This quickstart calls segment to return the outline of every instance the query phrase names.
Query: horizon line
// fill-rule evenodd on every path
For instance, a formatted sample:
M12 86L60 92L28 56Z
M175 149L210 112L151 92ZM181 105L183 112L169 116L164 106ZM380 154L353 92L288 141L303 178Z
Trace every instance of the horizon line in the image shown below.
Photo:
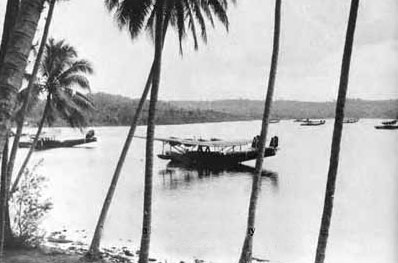
M228 101L265 101L265 99L257 99L238 97L240 98L235 98L213 99L163 99L159 98L158 101L169 102L205 102ZM332 103L337 101L336 99L330 100L310 100L290 99L278 98L273 100L274 102L279 101L303 102L314 103ZM398 100L398 97L394 98L374 99L367 99L356 97L347 97L346 100L370 101L374 101L378 102L385 101L391 101ZM90 94L104 94L108 95L119 96L130 99L135 100L137 100L141 98L139 97L132 97L127 95L111 93L102 91L96 91L98 92L93 92ZM145 100L149 100L149 96L148 98Z

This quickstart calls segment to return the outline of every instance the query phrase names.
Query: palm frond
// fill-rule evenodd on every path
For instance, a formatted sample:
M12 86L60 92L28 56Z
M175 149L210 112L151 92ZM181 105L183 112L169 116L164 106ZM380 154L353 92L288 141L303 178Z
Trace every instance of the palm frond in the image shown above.
M177 0L175 4L175 17L176 15L175 23L175 27L177 27L178 34L179 40L179 44L180 52L181 56L183 53L182 42L185 37L186 37L185 20L186 14L184 6L182 1L181 0Z
M119 4L119 0L105 0L105 5L109 11L111 11L116 8L117 8L117 7Z
M191 30L192 35L194 42L194 47L196 51L198 48L198 43L196 29L195 23L195 19L192 13L192 9L188 0L185 0L186 8L187 8L188 20L188 28L192 29Z
M127 27L129 31L131 36L133 39L137 37L143 28L145 24L146 16L151 12L153 4L153 0L122 0L117 7L115 14L116 20L121 28Z
M228 32L229 28L229 22L228 17L226 13L226 9L227 7L224 2L224 0L205 0L212 10L214 15L216 16L225 27Z
M55 76L59 75L65 68L73 64L74 61L77 56L77 51L70 45L66 44L64 40L56 41L51 38L46 45L46 46L41 65L41 74L46 77Z
M60 79L59 78L59 82L62 87L69 88L73 88L74 86L78 86L84 90L90 91L91 90L89 80L84 76L80 74L72 74Z
M155 29L156 13L156 9L154 6L151 11L146 24L146 28L145 28L152 40L153 42L155 38L155 33L154 35Z
M191 6L197 20L201 28L201 36L205 44L206 42L207 44L207 35L206 26L204 18L202 14L202 11L198 2L199 1L190 1L192 2Z
M200 2L200 6L203 11L210 22L213 28L215 27L215 25L212 13L209 5L207 0L200 0L202 1L198 1Z
M93 68L90 62L86 60L80 60L73 62L73 64L59 75L58 78L58 79L62 79L68 77L69 75L76 74L84 73L89 74L93 74Z
M79 92L76 92L73 96L72 98L74 102L80 109L85 110L94 110L95 108L95 106L92 100L87 96Z
M82 99L83 95L82 94L78 97L69 90L65 89L66 90L58 90L54 93L53 100L56 106L56 110L59 116L69 123L69 125L74 128L77 127L85 127L87 124L86 117L84 113L89 111L87 110L92 108L88 103L84 103Z

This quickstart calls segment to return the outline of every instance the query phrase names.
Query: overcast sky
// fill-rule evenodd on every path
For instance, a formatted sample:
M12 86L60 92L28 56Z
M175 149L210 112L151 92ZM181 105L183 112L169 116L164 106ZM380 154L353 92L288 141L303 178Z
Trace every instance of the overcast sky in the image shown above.
M239 0L236 7L231 5L229 10L230 30L228 34L219 23L215 29L208 28L209 41L207 45L201 44L199 51L195 52L190 41L186 41L183 58L179 54L178 45L175 34L169 32L164 51L161 85L159 97L163 100L206 100L239 98L264 99L272 49L274 0ZM282 12L281 45L275 95L277 99L287 99L311 101L336 100L344 40L349 8L349 0L282 0ZM145 32L137 39L132 41L127 33L119 30L111 15L105 9L102 0L71 0L57 4L50 35L58 39L65 39L78 49L81 58L90 59L95 69L95 75L90 78L93 92L100 91L132 97L139 97L148 74L153 55L153 44ZM398 0L361 0L355 37L348 96L352 98L373 99L398 98ZM1 20L4 15L6 1L1 1L0 12Z

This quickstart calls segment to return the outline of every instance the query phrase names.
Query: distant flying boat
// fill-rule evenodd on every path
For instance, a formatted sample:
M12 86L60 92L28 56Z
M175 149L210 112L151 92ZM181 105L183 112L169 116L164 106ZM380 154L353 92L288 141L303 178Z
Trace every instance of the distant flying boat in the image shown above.
M397 123L398 121L396 120L392 120L394 121L386 121L382 122L382 125L375 126L376 129L385 129L389 130L398 129L398 125Z
M302 126L316 126L323 125L327 122L324 120L313 120L307 119L300 124Z
M98 141L94 131L95 130L89 130L84 137L85 138L70 139L64 140L56 140L55 138L51 137L40 137L35 147L35 150L45 150L55 148L73 147L73 146L85 144ZM30 148L33 142L34 137L33 139L32 137L30 141L25 141L19 142L19 147L22 148Z

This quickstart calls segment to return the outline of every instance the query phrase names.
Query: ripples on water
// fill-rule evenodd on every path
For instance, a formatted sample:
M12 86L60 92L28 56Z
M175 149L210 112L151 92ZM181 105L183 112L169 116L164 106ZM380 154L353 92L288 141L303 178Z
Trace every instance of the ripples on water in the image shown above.
M162 176L162 182L165 190L177 190L180 188L184 188L189 187L190 184L194 184L196 180L201 180L211 182L212 179L216 177L229 176L250 175L250 176L255 174L255 170L253 167L244 165L238 165L233 167L223 168L201 168L186 166L182 164L170 162L166 165L166 169L160 170L158 174ZM278 184L278 174L275 172L263 170L261 174L262 179L262 183L268 183L277 190Z
M196 170L191 168L175 166L155 157L153 207L153 223L151 251L154 255L165 255L178 259L194 258L210 259L214 262L224 263L236 262L243 242L252 178L253 160L233 170ZM398 131L380 131L372 127L379 122L375 120L360 120L360 123L344 125L344 130L333 217L327 253L327 263L359 262L397 262L398 226L398 171ZM330 151L333 122L329 119L324 126L304 127L290 120L270 125L269 136L279 135L281 149L275 157L267 158L264 163L265 173L262 177L262 185L257 213L254 255L279 262L313 262L322 209ZM57 230L61 228L93 230L126 135L127 127L95 128L99 139L97 143L69 149L57 149L35 153L33 163L44 157L44 163L39 172L47 176L50 181L48 192L54 203L54 208L45 223L48 230ZM141 228L144 172L145 140L135 139L130 150L105 227L104 245L126 244L138 249ZM260 132L260 121L164 126L157 127L157 136L162 137L174 136L181 137L240 139L251 138ZM70 129L60 129L63 135L77 135ZM154 145L156 154L161 151L161 142ZM146 127L138 127L137 134L143 135Z

